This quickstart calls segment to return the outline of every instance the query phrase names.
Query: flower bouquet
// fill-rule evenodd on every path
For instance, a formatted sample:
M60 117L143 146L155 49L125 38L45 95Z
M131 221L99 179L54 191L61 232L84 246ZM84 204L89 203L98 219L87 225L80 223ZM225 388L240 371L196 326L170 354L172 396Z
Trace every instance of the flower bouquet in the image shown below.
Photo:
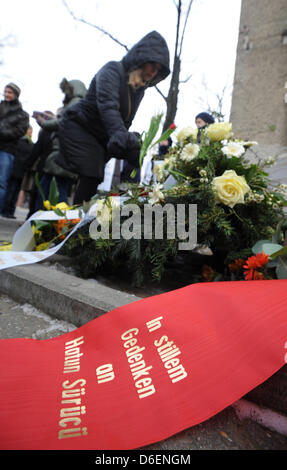
M210 124L198 137L198 131L190 127L178 130L176 138L160 166L155 159L153 184L144 187L140 184L132 184L119 195L124 196L122 206L133 204L143 215L148 207L157 208L181 206L187 208L194 204L197 208L197 246L185 251L179 249L181 240L178 234L169 238L168 227L168 215L163 212L163 238L157 238L155 226L150 228L149 237L145 236L148 225L141 221L136 236L113 236L112 224L115 217L120 221L121 227L131 226L136 223L123 212L112 194L98 195L90 204L97 202L95 216L99 224L108 227L105 237L93 236L87 224L70 237L60 251L70 257L80 276L94 277L101 273L107 273L113 276L128 276L129 281L138 287L149 281L169 279L176 279L180 285L206 281L269 279L287 278L287 257L286 236L287 224L284 212L286 205L286 185L273 186L264 167L275 162L270 160L264 163L251 163L246 156L247 150L257 142L238 140L233 135L231 122ZM140 155L144 156L153 143L160 120L152 120L150 130L143 141L144 147ZM190 221L187 215L183 224L188 225ZM172 176L173 184L167 184ZM175 216L174 224L179 223ZM65 223L62 228L66 230Z
M286 220L283 209L287 205L286 198L287 185L281 184L274 187L263 167L274 163L274 159L269 159L263 164L250 163L246 157L247 150L257 143L235 139L232 132L232 123L213 123L201 133L201 139L198 143L197 130L188 127L179 131L177 135L177 142L169 151L162 166L155 165L154 171L158 184L163 184L171 174L176 179L176 185L165 193L165 202L172 198L183 198L197 204L198 208L198 236L199 244L211 248L213 254L212 261L213 267L208 280L216 277L218 268L222 278L239 279L262 279L287 277L287 265L284 258L287 254L284 248ZM250 268L255 256L259 268L265 267L264 271ZM158 191L163 186L157 186Z

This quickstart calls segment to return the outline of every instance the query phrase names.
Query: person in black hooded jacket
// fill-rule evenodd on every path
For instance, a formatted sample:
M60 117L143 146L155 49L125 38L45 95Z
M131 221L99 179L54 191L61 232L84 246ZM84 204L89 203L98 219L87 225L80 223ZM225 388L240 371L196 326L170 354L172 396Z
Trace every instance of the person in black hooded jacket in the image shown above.
M104 65L93 78L85 97L66 111L60 124L59 134L60 142L60 152L57 162L62 167L79 175L79 184L74 197L74 203L78 204L90 200L92 196L96 194L97 186L103 181L105 165L110 158L125 159L134 167L139 167L139 154L140 148L139 135L133 132L128 132L130 127L147 88L154 86L169 75L169 51L165 39L155 30L143 37L120 61L111 61Z

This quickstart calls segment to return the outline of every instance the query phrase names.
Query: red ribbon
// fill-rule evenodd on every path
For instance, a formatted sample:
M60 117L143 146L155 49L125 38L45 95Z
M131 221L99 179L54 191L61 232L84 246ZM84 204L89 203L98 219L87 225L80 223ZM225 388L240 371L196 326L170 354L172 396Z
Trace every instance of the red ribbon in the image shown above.
M0 341L0 449L99 449L134 449L165 439L178 432L206 420L237 400L271 376L284 365L287 345L287 280L199 283L171 292L141 300L116 309L67 334L49 340L9 339Z

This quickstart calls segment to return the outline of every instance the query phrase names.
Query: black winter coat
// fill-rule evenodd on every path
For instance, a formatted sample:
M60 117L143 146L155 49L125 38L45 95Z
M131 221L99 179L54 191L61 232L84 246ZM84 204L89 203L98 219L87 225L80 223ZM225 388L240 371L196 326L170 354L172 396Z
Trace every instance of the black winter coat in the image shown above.
M13 163L12 173L11 175L13 178L22 179L25 173L28 169L28 162L31 157L31 153L34 145L32 141L30 141L28 137L24 136L19 139L16 150L14 155L15 157Z
M14 155L17 147L17 144L20 138L25 135L29 125L29 115L22 108L22 106L18 99L8 102L3 100L0 104L0 150Z
M109 158L114 157L121 159L126 159L134 166L138 166L138 150L139 146L138 137L133 132L128 132L147 87L152 87L169 75L169 53L167 45L163 37L157 32L153 31L140 40L126 55L120 62L112 61L103 66L93 78L85 98L80 101L66 111L60 125L60 142L61 154L57 161L59 165L82 176L88 176L95 177L102 181L104 176L104 167ZM154 80L134 91L128 84L128 76L129 72L138 68L147 62L158 62L161 66L160 71Z
M41 129L39 133L37 141L34 145L30 156L27 162L28 169L35 168L35 172L38 172L40 179L43 174L45 163L48 156L53 150L53 142L51 138L51 132Z

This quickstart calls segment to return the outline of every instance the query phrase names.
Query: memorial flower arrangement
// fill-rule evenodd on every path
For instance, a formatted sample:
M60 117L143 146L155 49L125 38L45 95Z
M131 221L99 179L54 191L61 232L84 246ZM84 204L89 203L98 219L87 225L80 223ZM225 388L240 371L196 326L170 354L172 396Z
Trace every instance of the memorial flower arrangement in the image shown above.
M234 137L231 123L216 123L207 127L201 134L201 142L197 140L198 131L190 127L180 130L177 135L177 141L163 162L159 162L154 169L155 178L162 185L171 174L176 180L175 186L166 192L166 201L173 193L180 199L186 190L185 198L198 205L198 243L211 249L213 254L211 271L208 271L208 280L217 279L266 279L287 277L287 251L284 247L286 222L283 209L286 205L286 193L287 185L281 184L273 187L264 167L274 163L274 159L269 159L264 163L251 163L246 157L247 150L257 142L239 140ZM251 267L254 259L261 260L262 266ZM206 281L207 266L205 263L202 268L203 277Z
M191 127L180 129L163 161L154 156L154 182L145 188L140 184L130 184L127 190L117 193L124 197L124 204L135 204L143 213L145 205L154 207L170 204L175 207L180 204L187 208L192 204L197 206L197 247L184 251L179 250L180 239L177 235L170 240L167 236L157 240L154 229L150 238L113 238L112 234L106 238L94 238L90 236L88 224L80 228L63 246L62 253L70 256L79 274L84 277L94 277L103 272L118 276L128 275L133 284L140 286L146 282L168 278L179 279L181 283L204 282L227 280L251 280L287 278L287 249L285 245L285 231L287 224L283 209L287 205L285 185L273 186L265 169L273 161L251 163L246 156L246 151L257 143L238 139L233 135L231 122L222 122L209 125L198 137L198 130ZM95 216L100 224L108 220L111 225L113 210L119 210L111 193L97 196L82 208L85 213L97 202ZM143 141L142 160L149 147L155 148L154 141L160 121L152 119L150 129ZM127 218L123 217L120 222L125 223ZM167 134L175 130L175 125ZM143 225L139 232L144 233ZM162 136L156 142L163 140Z
M50 188L48 199L46 199L37 176L36 174L36 182L43 201L43 211L54 211L57 216L62 217L57 220L31 220L31 226L35 242L35 251L41 251L49 248L52 246L57 244L63 240L66 236L81 219L80 218L70 219L66 219L66 212L73 209L73 207L69 207L66 202L59 202L59 193L55 178L53 177Z

